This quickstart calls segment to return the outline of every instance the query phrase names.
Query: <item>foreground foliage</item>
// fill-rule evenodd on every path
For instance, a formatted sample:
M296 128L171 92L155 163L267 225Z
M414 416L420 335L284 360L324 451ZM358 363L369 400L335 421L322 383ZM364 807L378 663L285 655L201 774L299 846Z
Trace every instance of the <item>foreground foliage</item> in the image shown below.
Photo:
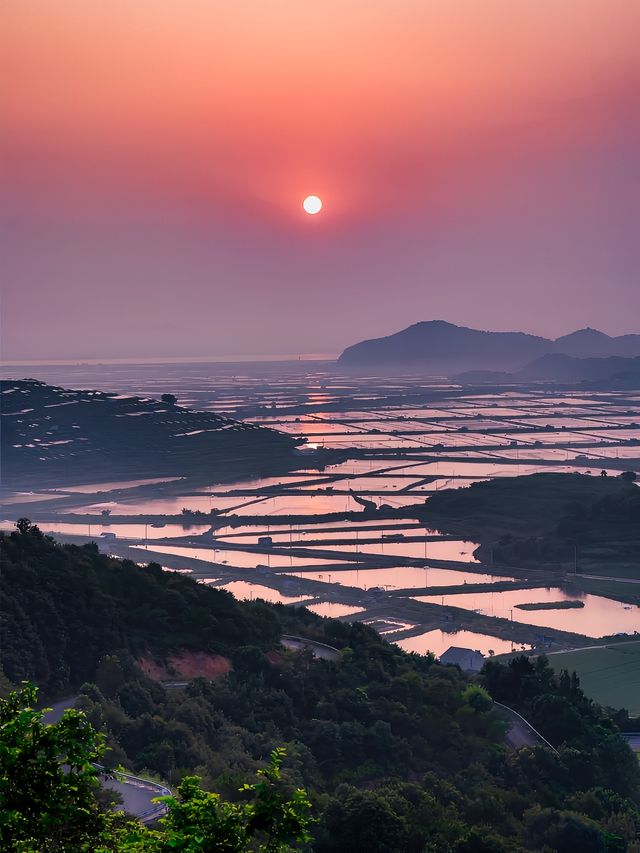
M94 762L104 756L104 739L90 724L83 713L68 709L58 722L47 725L42 722L43 712L34 709L38 690L32 685L27 685L20 691L12 692L7 699L0 699L0 846L7 851L129 851L133 853L162 853L173 851L236 853L256 849L270 853L288 849L293 842L308 840L309 804L304 791L296 790L290 799L283 796L280 783L280 766L285 752L275 750L268 766L258 771L260 778L256 784L243 784L241 792L247 800L239 803L224 802L219 795L202 791L197 776L184 778L175 797L162 797L168 811L157 829L150 829L101 807L97 795L100 773Z

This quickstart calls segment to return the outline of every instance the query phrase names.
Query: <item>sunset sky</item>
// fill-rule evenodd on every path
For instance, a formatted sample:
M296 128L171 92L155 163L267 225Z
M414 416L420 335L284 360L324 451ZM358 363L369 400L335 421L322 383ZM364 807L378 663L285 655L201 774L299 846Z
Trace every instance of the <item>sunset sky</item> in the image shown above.
M640 3L635 0L114 0L5 0L0 11L2 85L3 357L7 359L147 357L337 352L356 340L395 331L418 320L439 319L490 329L515 328L553 336L590 324L610 333L640 332L639 164L640 136ZM303 213L302 200L311 193L323 199L323 210L314 217Z

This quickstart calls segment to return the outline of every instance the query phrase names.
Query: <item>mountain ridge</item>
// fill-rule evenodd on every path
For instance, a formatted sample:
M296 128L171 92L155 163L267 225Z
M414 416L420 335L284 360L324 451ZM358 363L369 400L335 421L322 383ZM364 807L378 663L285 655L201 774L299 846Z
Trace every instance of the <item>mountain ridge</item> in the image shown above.
M467 366L477 369L491 369L512 370L522 368L537 358L554 353L577 357L640 357L640 334L628 334L615 337L591 328L580 329L555 339L546 338L519 331L485 331L457 325L441 320L419 322L388 336L361 341L346 348L337 359L344 366L411 366L429 364L440 370L462 369Z

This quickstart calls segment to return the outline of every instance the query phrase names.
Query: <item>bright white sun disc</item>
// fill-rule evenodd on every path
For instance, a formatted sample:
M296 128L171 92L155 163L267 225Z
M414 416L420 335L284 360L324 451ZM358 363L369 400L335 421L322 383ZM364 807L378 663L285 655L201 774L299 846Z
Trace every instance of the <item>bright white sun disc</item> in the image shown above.
M304 199L303 203L303 207L306 213L312 215L319 213L322 207L322 202L319 197L314 195L310 195Z

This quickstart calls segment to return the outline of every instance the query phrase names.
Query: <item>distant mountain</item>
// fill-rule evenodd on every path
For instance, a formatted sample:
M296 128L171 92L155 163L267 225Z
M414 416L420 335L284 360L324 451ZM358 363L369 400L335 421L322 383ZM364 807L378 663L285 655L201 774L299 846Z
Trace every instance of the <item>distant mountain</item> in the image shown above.
M629 358L640 356L640 334L630 334L617 337L611 337L595 329L585 328L556 339L554 343L556 352L580 358L603 358L615 356Z
M417 323L401 331L386 337L364 341L346 348L339 358L340 364L350 367L395 367L402 366L427 368L433 372L450 372L467 368L486 370L516 370L547 354L558 353L579 357L640 356L640 335L628 335L612 337L593 329L583 329L554 340L519 332L489 332L462 327L440 320Z
M529 379L551 379L557 381L592 381L607 380L617 375L624 374L637 374L640 378L640 357L632 358L626 358L615 356L600 358L578 358L563 354L558 353L546 355L535 360L517 373L518 378Z
M350 366L383 365L429 365L438 370L447 370L473 364L486 368L503 367L512 368L521 366L549 351L549 342L543 338L518 332L486 332L459 326L440 320L417 323L391 336L361 342L347 348L340 356L339 363Z
M578 358L558 353L550 353L539 358L519 370L511 373L499 371L483 370L466 371L453 377L464 384L504 384L534 381L550 381L562 383L582 383L599 384L606 383L608 387L631 388L640 388L640 357L626 358L615 356L603 358Z

